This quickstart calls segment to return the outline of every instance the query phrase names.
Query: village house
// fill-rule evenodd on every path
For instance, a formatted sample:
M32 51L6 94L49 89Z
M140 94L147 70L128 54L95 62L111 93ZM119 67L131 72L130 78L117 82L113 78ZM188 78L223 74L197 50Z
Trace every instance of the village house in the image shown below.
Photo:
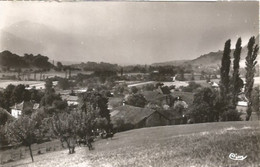
M148 127L159 126L168 125L170 124L170 120L164 115L157 111L149 108L142 108L128 105L124 105L113 109L114 110L110 113L111 117L111 121L113 124L115 129L123 128L119 126L129 126L123 130L127 130L137 128ZM121 122L121 125L118 123Z
M66 95L61 95L62 100L68 101L67 102L68 106L77 106L79 104L78 100L78 96Z
M172 109L165 110L163 109L159 109L143 108L127 105L123 105L112 110L111 114L110 112L111 118L111 122L113 123L113 127L118 131L130 130L130 129L147 127L162 126L169 125L173 125L185 123L187 122L186 118L183 114L182 112L177 112Z
M148 102L163 102L163 100L166 104L166 96L168 96L161 93L158 91L143 91L142 93L145 98Z
M22 115L22 112L26 110L35 110L39 108L39 104L38 103L34 103L29 101L27 102L23 101L23 102L16 104L15 105L11 107L11 115L16 118L17 118Z

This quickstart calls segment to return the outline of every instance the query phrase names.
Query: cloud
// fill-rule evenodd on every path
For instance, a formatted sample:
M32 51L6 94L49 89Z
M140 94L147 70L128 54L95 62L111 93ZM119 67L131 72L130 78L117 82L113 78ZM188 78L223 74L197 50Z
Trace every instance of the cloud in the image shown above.
M9 33L23 40L32 42L31 52L39 52L54 59L88 61L105 61L119 63L137 63L146 64L171 60L182 59L192 59L209 52L218 50L223 48L225 40L231 38L234 44L237 36L241 36L243 40L257 34L259 30L258 25L258 2L198 2L109 2L92 2L62 3L50 2L52 3L36 2L0 2L1 17L0 28ZM19 45L17 41L15 45L6 47L12 51L14 49L20 52L28 52L28 46Z

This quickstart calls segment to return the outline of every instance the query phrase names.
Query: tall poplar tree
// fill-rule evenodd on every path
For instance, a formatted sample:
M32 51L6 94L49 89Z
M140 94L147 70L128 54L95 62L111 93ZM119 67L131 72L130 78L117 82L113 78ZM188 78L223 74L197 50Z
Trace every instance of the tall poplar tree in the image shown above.
M221 77L220 84L220 100L222 104L223 102L223 107L225 107L229 104L227 103L228 101L229 89L230 79L229 74L231 61L230 54L231 50L230 48L231 44L231 40L230 39L226 41L225 44L223 55L221 63L220 73Z
M251 37L248 43L248 47L247 45L248 51L246 59L246 68L245 66L246 72L246 79L245 90L245 94L248 100L248 106L246 119L247 121L250 119L252 111L252 93L254 82L254 77L256 69L255 69L257 62L256 60L259 49L259 46L257 45L255 45L255 36Z
M242 41L240 37L237 41L235 50L233 56L234 57L233 64L233 69L232 84L230 85L232 90L232 103L234 107L235 107L238 101L238 95L241 90L243 86L243 81L240 77L239 68L240 68L239 66L241 51L242 47L241 46Z

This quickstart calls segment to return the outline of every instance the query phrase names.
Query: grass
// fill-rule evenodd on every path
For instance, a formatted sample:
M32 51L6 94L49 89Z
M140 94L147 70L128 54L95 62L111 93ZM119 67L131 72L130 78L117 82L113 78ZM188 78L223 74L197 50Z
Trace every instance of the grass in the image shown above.
M17 85L21 84L26 85L43 85L46 83L43 81L21 81L7 80L0 80L0 88L6 89L5 88L10 84Z
M177 166L181 167L196 166L208 166L212 167L219 166L260 166L260 131L259 122L225 122L223 123L209 123L189 125L181 125L158 127L137 129L116 134L113 140L101 140L94 143L95 150L90 152L84 147L76 148L76 153L72 155L68 155L66 150L35 156L35 163L30 163L29 159L13 162L6 164L12 166L35 166L39 167L48 165L49 166L91 166L96 167L100 166L109 167L133 166L148 167L168 167ZM244 161L235 161L228 158L230 153L236 153L239 155L248 155Z

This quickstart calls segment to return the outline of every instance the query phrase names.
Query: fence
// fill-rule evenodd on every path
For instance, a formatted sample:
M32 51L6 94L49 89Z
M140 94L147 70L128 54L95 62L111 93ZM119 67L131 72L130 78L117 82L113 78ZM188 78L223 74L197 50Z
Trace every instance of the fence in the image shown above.
M8 150L2 151L0 153L0 164L3 164L9 162L15 161L29 157L30 157L30 152L28 147L22 146L17 148L12 148ZM59 140L55 140L53 141L47 142L40 144L34 144L31 146L32 150L32 153L34 156L39 154L43 154L47 152L55 151L63 149Z

